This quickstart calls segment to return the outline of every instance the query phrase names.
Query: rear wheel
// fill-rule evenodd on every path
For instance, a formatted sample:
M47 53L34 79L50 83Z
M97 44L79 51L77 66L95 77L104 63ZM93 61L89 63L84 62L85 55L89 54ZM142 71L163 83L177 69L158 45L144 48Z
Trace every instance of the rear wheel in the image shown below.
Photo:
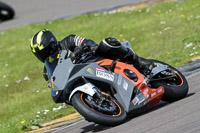
M112 99L105 98L102 103L99 98L94 96L92 97L84 93L79 92L75 94L74 95L72 98L72 104L77 111L83 116L84 116L86 120L94 122L102 125L109 126L114 126L122 123L126 118L126 113L122 106L116 100Z
M162 80L151 82L152 87L155 87L156 88L160 86L163 86L165 91L164 95L162 99L162 100L170 102L172 102L183 98L187 95L189 87L187 81L182 73L175 68L163 62L157 61L158 60L153 60L154 62L164 64L162 65L166 65L174 72L175 76L171 78L169 78Z

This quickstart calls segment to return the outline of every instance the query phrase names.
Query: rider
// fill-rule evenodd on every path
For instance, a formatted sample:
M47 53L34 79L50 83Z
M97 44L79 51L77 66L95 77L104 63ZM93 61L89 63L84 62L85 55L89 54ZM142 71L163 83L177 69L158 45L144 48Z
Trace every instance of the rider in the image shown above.
M36 33L33 37L31 41L31 45L30 46L33 53L39 60L43 62L49 57L55 53L60 50L68 50L68 54L67 56L68 58L75 57L76 59L80 58L80 57L84 52L95 51L96 54L102 56L106 58L115 59L121 59L121 60L130 64L134 64L138 66L138 67L142 69L151 70L153 67L154 63L150 60L140 57L131 49L124 47L117 39L110 37L106 38L101 41L99 45L97 45L97 43L92 40L83 38L77 35L70 35L64 38L63 40L59 41L58 42L56 38L50 30L45 29ZM44 70L43 75L46 80L47 80L47 73L45 69Z

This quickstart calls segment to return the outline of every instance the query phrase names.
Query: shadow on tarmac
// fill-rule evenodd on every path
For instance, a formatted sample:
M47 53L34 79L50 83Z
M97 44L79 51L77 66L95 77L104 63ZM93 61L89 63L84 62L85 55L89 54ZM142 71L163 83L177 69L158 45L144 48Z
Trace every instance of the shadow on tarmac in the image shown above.
M135 118L139 117L146 114L157 110L161 108L170 104L170 103L163 101L160 102L147 110L140 112L141 113L130 114L127 116L127 120L123 123L121 124L124 124ZM114 127L109 127L97 124L90 122L92 123L86 126L81 128L82 129L81 133L93 132L97 132L102 131L113 128ZM188 98L194 95L196 93L190 93L184 98Z

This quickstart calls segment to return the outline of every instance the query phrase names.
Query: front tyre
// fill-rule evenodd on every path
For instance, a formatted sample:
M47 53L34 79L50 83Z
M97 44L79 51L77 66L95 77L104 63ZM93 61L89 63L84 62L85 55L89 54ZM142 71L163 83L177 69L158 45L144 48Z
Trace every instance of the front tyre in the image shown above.
M94 97L92 97L84 93L79 92L75 94L74 95L72 98L72 104L77 111L83 116L84 116L86 120L94 122L102 125L109 126L113 126L121 124L126 118L127 115L125 111L121 105L116 100L112 99L107 99L103 102L99 102L99 99Z
M189 88L187 81L183 74L175 68L163 62L155 60L152 60L156 63L160 63L164 65L166 65L174 72L176 76L172 78L167 79L159 81L152 82L152 87L156 87L156 88L160 86L163 86L165 91L164 95L162 99L162 100L170 102L173 102L179 100L183 98L187 95Z

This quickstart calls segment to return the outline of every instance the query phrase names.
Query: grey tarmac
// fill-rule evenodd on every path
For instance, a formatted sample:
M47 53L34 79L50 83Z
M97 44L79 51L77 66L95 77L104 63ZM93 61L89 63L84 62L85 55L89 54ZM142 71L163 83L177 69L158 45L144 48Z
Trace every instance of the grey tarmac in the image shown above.
M110 10L120 7L128 5L132 5L147 1L157 1L155 0L2 0L0 1L4 2L14 8L16 14L15 18L9 21L5 21L0 23L0 31L3 30L17 27L29 24L42 22L71 17L86 13L103 11Z

